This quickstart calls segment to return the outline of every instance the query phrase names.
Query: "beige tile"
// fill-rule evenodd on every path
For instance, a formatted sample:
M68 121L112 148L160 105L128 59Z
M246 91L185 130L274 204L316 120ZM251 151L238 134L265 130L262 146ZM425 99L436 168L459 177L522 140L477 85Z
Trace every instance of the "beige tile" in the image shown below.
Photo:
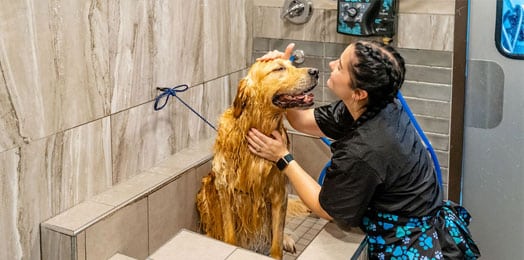
M281 7L254 7L254 21L253 28L254 32L253 36L258 37L299 40L308 41L324 41L325 29L323 26L324 22L324 11L320 10L316 12L313 12L312 16L308 23L298 25L285 21L280 18L281 12Z
M184 259L187 260L209 260L226 259L236 248L236 247L217 240L212 239L203 235L182 229L178 234L150 256L148 260Z
M314 0L316 1L312 1L314 10L319 9L336 9L337 7L337 2L332 0ZM283 0L254 0L255 6L279 7L283 7L285 1Z
M68 260L72 258L73 252L72 253L73 247L72 248L73 241L73 237L54 231L48 229L42 226L41 231L41 242L42 252L41 256L42 260Z
M455 9L455 0L438 0L434 1L420 0L400 0L399 3L399 13L412 13L435 14L441 14L454 15Z
M196 230L196 222L198 218L195 203L196 195L198 188L196 179L195 170L190 170L182 175L177 179L164 187L149 195L148 199L149 207L149 243L150 251L154 251L172 237L183 228L191 230Z
M212 156L212 146L214 143L214 138L209 138L201 141L197 144L193 146L187 148L178 153L176 153L159 163L154 167L150 168L149 171L169 176L176 176L192 168L205 162L209 161Z
M136 260L136 258L134 258L124 255L117 253L119 254L116 254L107 260Z
M269 260L274 259L274 258L253 252L253 251L246 250L241 248L237 248L231 255L224 259L229 260L243 260L247 259L252 260Z
M397 43L399 48L422 49L428 50L449 51L453 51L454 19L454 15L441 15L419 14L399 14L398 19L398 28L403 28L397 32Z
M94 221L105 215L113 209L111 206L103 204L90 201L86 201L81 203L62 213L42 223L43 227L72 236L76 235Z
M76 235L76 254L77 260L86 260L86 238L85 231L84 231Z
M118 206L140 198L142 196L144 196L156 187L162 184L168 177L164 175L159 174L150 172L144 172L125 181L112 187L111 189L96 196L91 199L92 201L112 206Z
M147 199L143 199L117 211L113 214L96 223L86 230L86 252L87 259L99 260L100 259L107 259L117 253L120 253L132 257L142 259L146 258L148 254L147 227Z
M308 172L316 181L325 165L331 158L331 153L329 147L325 144L318 138L311 137L298 134L294 135L292 146L293 148L293 155L296 161L301 165L303 169Z
M313 260L322 259L331 260L347 259L352 256L365 236L362 234L345 232L341 230L333 223L328 223L326 226L303 252L297 259L300 260Z

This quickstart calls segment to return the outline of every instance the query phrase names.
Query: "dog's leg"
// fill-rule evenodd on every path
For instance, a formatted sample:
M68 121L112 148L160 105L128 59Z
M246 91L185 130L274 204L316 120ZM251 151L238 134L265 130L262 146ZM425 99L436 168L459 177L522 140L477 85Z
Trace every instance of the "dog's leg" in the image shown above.
M231 207L231 195L226 193L228 191L219 191L221 210L222 208L222 220L224 236L224 242L234 245L237 245L236 236L234 226L234 222L233 213Z
M278 187L272 187L269 189L276 189L268 193L272 194L271 203L271 217L272 239L270 252L270 256L276 259L282 259L283 255L283 241L285 218L286 208L287 202L287 198L285 195L285 188L276 186Z

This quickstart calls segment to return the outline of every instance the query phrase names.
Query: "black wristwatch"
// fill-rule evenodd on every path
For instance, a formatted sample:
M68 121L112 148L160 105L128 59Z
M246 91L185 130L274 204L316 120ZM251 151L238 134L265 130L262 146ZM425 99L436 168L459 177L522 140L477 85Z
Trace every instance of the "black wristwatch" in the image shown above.
M277 161L276 164L277 168L281 171L285 169L288 165L290 162L294 160L293 156L289 153L288 153Z

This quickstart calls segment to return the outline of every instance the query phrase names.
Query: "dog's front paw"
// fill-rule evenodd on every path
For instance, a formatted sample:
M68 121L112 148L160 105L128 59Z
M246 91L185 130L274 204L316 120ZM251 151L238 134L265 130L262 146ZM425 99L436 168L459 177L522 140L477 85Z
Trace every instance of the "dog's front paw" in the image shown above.
M296 252L295 241L291 235L285 233L283 237L283 248L284 250L293 254L297 253Z

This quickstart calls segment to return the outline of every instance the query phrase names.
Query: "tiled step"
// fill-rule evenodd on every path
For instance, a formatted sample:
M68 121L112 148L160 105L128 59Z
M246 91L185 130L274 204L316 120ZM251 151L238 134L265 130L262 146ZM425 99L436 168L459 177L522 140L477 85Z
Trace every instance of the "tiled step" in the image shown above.
M345 232L341 230L334 224L311 215L293 218L289 221L286 228L286 233L290 234L296 241L297 251L295 254L285 252L283 260L312 260L325 259L330 260L349 259L355 252L365 235L360 232ZM176 259L199 260L238 260L242 259L259 260L268 260L272 258L225 243L221 241L210 238L202 234L183 229L174 237L146 259L149 260L161 260ZM363 255L361 259L365 259Z
M114 255L110 258L107 260L138 260L135 258L131 257L118 253Z

